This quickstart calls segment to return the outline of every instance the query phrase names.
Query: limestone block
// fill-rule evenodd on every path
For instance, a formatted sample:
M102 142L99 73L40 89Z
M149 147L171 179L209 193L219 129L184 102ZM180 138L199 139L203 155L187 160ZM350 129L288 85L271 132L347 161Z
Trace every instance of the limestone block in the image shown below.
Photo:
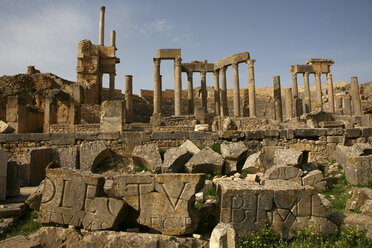
M188 172L195 173L206 173L221 174L222 169L224 162L224 161L223 157L219 154L215 152L211 149L211 148L207 147L203 149L200 152L195 155L186 163L185 167Z
M52 149L50 148L34 148L30 150L28 155L30 163L29 170L30 168L30 185L33 186L38 186L40 183L45 177L45 169L52 160Z
M0 201L6 199L7 187L6 188L7 184L7 153L3 151L0 150Z
M231 224L225 223L219 223L213 230L211 236L209 246L211 248L238 248L239 246L238 237L233 226Z
M302 161L303 156L301 151L298 150L293 148L289 148L291 149L277 149L274 154L274 164L280 165L284 165L293 166L300 165Z
M147 145L143 145L137 146L135 147L132 153L132 157L134 165L138 165L149 169L153 171L157 171L161 170L162 162L158 146L155 144L145 144Z
M104 160L110 156L110 153L103 141L96 141L92 142L82 142L81 146L80 147L80 170L85 171L92 171L92 169Z
M194 207L195 193L199 192L203 186L205 178L205 174L169 174L155 175L151 174L149 175L127 175L114 177L113 187L110 195L117 197L121 197L133 208L140 212L137 221L139 224L147 226L164 234L177 235L181 235L193 233L196 229L200 218L197 211Z
M186 149L189 153L193 155L197 154L200 150L192 141L188 140L187 140L179 147L182 147Z
M101 106L102 111L100 119L100 128L102 132L121 132L124 118L124 109L123 102L125 101L116 100L118 101L104 101L102 104L102 108Z
M203 131L205 132L210 131L210 128L209 124L196 124L194 128L194 131Z
M321 189L325 187L326 185L326 181L321 181L324 179L323 174L320 170L314 170L310 172L307 175L302 178L302 185L308 185L312 186L317 189Z
M53 155L53 161L57 164L62 168L76 169L80 168L78 166L78 150L76 146L72 146L74 147L62 148L58 149Z
M271 180L279 179L286 180L292 179L297 177L301 177L303 174L302 170L296 167L290 166L277 165L270 168L264 173L264 177Z
M229 117L228 117L224 119L223 122L223 131L234 130L238 130L238 128L234 121Z
M21 248L40 247L40 245L37 241L29 239L24 236L19 235L14 237L8 238L4 240L0 241L0 247L4 247L4 248L8 247Z
M186 148L182 147L178 147L176 148L171 148L166 151L164 155L164 162L161 168L163 173L175 173L184 171L184 167L187 162L190 158L190 154Z
M41 203L42 195L44 187L44 183L45 179L44 179L33 193L29 196L25 202L26 205L30 207L29 208L33 209L37 211L39 211Z
M246 171L250 173L252 173L265 172L265 168L263 164L262 158L263 156L262 152L256 152L258 153L251 154L246 160L243 166L242 171Z
M114 229L118 224L123 216L124 211L121 210L126 206L122 199L99 196L103 192L104 178L93 174L89 172L85 172L56 168L58 169L47 169L39 215L39 222L43 224L56 224L69 225L90 230L109 229Z
M226 159L237 161L240 159L248 152L248 148L246 146L243 141L239 141L241 142L226 143L222 143L220 147L222 157Z
M18 166L16 162L14 161L9 161L7 165L7 170L6 189L7 194L6 192L7 197L11 197L18 196L20 193L20 185L18 177Z
M371 180L372 182L372 155L370 155L366 156L352 157L347 160L347 167L345 168L345 172L346 178L350 184L355 185L368 185Z
M237 172L238 170L237 165L237 161L233 160L226 159L225 161L224 172L227 175L231 175Z
M290 238L297 234L299 230L300 231L307 230L317 235L326 234L330 234L336 231L338 226L328 219L324 217L297 217L293 224L292 225L290 230L289 237Z
M362 206L367 200L372 199L372 189L366 188L354 188L352 197L347 201L345 210L348 211L354 211L361 208Z
M5 122L0 120L0 134L11 133L12 133L16 130L10 126Z
M354 228L358 228L362 230L366 230L366 234L371 240L372 238L372 217L367 215L359 214L347 214L345 219L344 220L344 224L350 226Z

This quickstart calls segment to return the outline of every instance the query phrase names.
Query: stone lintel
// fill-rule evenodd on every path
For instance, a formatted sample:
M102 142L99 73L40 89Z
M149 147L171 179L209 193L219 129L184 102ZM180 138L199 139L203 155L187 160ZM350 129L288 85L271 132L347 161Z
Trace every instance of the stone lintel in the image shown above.
M174 59L180 57L181 57L181 49L158 49L157 54L157 58L162 59Z
M229 66L233 64L247 62L250 58L250 56L248 52L242 52L244 53L240 53L229 56L217 61L217 62L214 63L214 70L216 70L226 66Z

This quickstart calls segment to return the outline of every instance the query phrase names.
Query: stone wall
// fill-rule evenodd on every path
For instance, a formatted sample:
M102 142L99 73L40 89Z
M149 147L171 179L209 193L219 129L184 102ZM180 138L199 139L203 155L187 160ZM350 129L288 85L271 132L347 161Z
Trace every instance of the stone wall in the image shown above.
M100 117L101 105L94 105L86 104L82 104L81 107L81 122L79 122L83 124L88 123L99 123L100 121Z

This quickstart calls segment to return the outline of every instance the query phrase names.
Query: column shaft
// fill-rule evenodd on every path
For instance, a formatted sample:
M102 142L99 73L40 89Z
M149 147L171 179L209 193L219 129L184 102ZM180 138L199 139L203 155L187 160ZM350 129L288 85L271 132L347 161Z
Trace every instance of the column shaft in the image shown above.
M222 104L221 112L221 116L227 116L229 115L228 111L227 98L227 90L226 75L226 71L227 67L222 67L221 69L220 67L221 84L221 88L220 93Z
M105 13L105 7L103 6L101 6L100 13L99 31L99 46L104 46L104 29Z
M328 95L329 111L329 112L333 113L335 112L334 101L334 96L333 85L332 74L330 73L328 73L327 76Z
M249 97L249 116L251 117L255 117L256 115L256 106L255 87L254 66L255 60L249 60L247 61L248 67L248 79Z
M278 76L274 76L273 78L273 82L274 100L274 116L277 121L281 122L283 121L282 116L282 105L281 94L280 77Z
M291 72L292 80L292 92L293 98L298 97L298 88L297 77L297 73L295 72Z
M351 93L353 104L354 115L361 115L362 113L361 102L358 83L358 78L356 77L352 77L351 80Z
M321 79L321 73L317 73L319 72L315 73L316 87L316 101L318 108L322 109L322 96Z
M126 123L132 123L133 121L133 92L132 75L125 75L125 105Z
M153 100L154 114L159 114L161 113L160 102L161 97L160 78L160 62L161 60L157 58L155 58L153 59L154 63L154 93Z
M206 71L202 71L200 72L201 80L201 94L202 100L201 98L202 103L202 107L205 113L207 113L207 97L206 80Z
M188 114L191 115L194 113L194 104L193 87L193 73L192 71L188 71L187 74L188 85L187 92L187 104Z
M115 83L115 73L110 73L109 76L109 99L112 100L114 99Z
M306 72L303 74L304 80L304 91L305 95L304 99L305 113L307 113L311 112L311 97L309 81L309 74L310 73Z
M111 47L116 47L116 32L113 30L111 30Z
M174 63L174 69L175 83L174 81L175 86L174 93L175 115L176 116L181 116L182 114L182 88L181 69L181 63L182 59L180 57L176 57Z
M219 75L219 70L215 70L217 71L214 71L214 97L215 109L215 113L218 117L220 114L220 98Z
M232 64L233 70L233 91L234 109L234 117L239 117L240 115L240 98L239 79L239 74L238 69L239 65L236 63L234 64Z
M284 90L285 94L285 98L286 102L285 103L286 115L287 119L291 119L293 116L293 111L292 94L292 89L290 88L285 88Z

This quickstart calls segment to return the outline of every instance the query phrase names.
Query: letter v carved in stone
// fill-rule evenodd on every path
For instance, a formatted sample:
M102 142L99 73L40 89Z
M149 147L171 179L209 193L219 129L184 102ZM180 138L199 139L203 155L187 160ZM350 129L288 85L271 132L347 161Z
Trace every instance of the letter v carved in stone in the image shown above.
M185 190L186 186L189 183L184 181L181 189L178 194L176 200L174 197L170 196L164 185L163 181L162 183L159 183L161 186L165 194L165 195L170 203L173 209L176 210L176 209L178 205L179 200L182 196Z

